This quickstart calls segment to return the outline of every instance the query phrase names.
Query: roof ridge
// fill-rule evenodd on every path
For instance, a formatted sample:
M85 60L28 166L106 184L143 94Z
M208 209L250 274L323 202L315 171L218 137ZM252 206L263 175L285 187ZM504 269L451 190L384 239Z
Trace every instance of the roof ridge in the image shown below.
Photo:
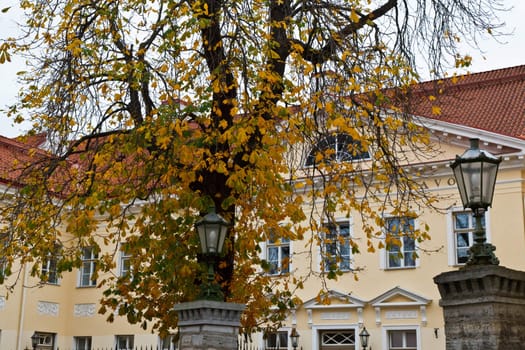
M35 150L37 154L46 155L48 153L38 147L33 145L27 144L18 140L15 138L11 138L1 135L0 136L0 144L4 144L5 145L9 148L15 148L21 151L28 151Z
M473 73L469 75L464 75L457 77L458 81L451 86L461 87L463 88L473 86L487 86L492 85L497 83L518 81L521 80L525 80L525 65L521 66L518 66L505 69L496 70L485 72ZM491 78L487 78L480 80L472 79L468 79L475 75L479 77L483 75L490 75L487 73L495 72L497 71L507 71L512 74L501 76L496 76ZM512 68L516 68L518 67L524 67L523 71L512 72ZM454 77L452 77L447 79L448 82L454 79Z
M478 88L490 86L499 84L525 80L525 65L516 66L492 70L491 71L471 73L444 78L431 80L415 84L412 88L412 93L426 93L445 88L449 91L469 89L474 87Z

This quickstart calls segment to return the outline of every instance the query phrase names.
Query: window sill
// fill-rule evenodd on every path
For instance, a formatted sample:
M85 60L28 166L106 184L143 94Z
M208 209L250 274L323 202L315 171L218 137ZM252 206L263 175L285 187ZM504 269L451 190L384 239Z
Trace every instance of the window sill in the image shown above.
M417 268L417 266L411 266L407 267L385 267L385 271L390 271L407 270L413 270Z

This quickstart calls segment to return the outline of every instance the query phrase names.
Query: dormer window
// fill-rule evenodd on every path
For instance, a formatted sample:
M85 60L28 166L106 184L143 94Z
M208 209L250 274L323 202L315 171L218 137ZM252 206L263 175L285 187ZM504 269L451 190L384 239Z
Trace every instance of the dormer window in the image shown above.
M332 134L322 139L313 147L308 156L305 163L306 166L313 166L321 162L346 162L363 159L369 159L370 157L369 153L363 150L363 148L360 142L354 140L349 134Z

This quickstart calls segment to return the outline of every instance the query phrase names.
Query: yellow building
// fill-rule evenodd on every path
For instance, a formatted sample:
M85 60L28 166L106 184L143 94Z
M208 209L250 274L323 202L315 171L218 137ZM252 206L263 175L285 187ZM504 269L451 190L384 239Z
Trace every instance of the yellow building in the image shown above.
M292 349L289 335L294 327L300 335L299 347L303 349L361 349L358 335L365 326L370 334L370 347L376 350L423 350L445 349L442 311L439 305L439 294L432 278L442 272L459 268L465 263L468 248L473 242L472 215L462 207L449 163L467 149L471 138L479 138L483 149L502 158L492 207L487 213L485 221L488 241L495 245L500 264L513 269L525 270L525 160L525 66L468 75L452 85L450 80L442 82L443 94L439 97L440 115L432 115L432 106L423 91L433 83L421 84L421 95L414 95L413 113L432 131L432 140L439 149L439 156L429 162L409 164L410 171L419 174L418 181L431 193L439 194L441 212L414 208L419 217L412 219L392 217L385 220L393 228L404 224L414 228L424 222L430 226L431 240L419 243L406 237L399 248L404 256L400 259L396 248L352 256L344 238L364 239L358 215L337 218L337 225L330 227L330 233L339 238L320 248L313 262L319 270L324 258L323 249L337 251L340 269L348 271L336 281L328 281L328 303L318 301L319 281L311 278L298 293L304 304L291 313L284 327L275 333L254 335L258 346L275 349ZM28 277L28 265L19 270L24 287L19 282L11 294L0 294L0 350L31 349L31 336L37 332L40 349L70 349L81 350L111 347L122 349L151 345L166 349L174 348L169 339L162 339L117 317L113 324L105 323L105 317L97 314L100 291L89 278L93 270L92 252L86 248L82 268L58 278L52 274L53 266L47 266L50 278L45 287L33 287L39 283ZM305 273L308 263L295 253L305 242L265 242L262 255L276 268L269 271L279 278L279 273ZM21 151L25 146L16 140L0 138L0 160L3 166L10 164L11 152ZM119 255L116 274L126 272L126 256ZM353 270L358 270L359 281L354 281ZM284 264L290 258L290 265Z

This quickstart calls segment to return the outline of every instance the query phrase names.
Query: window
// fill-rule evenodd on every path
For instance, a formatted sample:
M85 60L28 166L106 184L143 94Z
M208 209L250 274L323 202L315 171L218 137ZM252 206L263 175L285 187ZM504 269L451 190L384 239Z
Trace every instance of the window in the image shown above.
M389 350L417 350L417 339L416 330L390 330L388 332Z
M464 264L468 261L469 255L469 249L474 242L474 236L475 220L471 211L459 211L452 213L452 218L454 246L455 259L454 264L458 265L460 264ZM485 227L485 221L483 216L482 226Z
M317 145L314 146L307 157L305 164L307 166L313 166L317 163L322 162L329 162L333 161L338 162L346 162L361 159L369 159L370 157L368 152L364 150L360 142L356 141L350 136L346 134L333 134L335 135L330 135L319 141Z
M350 236L350 223L338 223L336 224L328 224L324 226L326 230L323 241L321 255L322 253L323 269L325 271L333 271L338 269L343 271L347 271L351 269L351 259Z
M116 338L116 350L133 350L134 344L134 336L132 335L117 335Z
M163 350L176 350L177 348L177 342L176 335L171 334L161 339L160 340L161 345L160 349Z
M57 263L57 259L54 257L49 256L44 262L42 266L42 270L43 282L50 284L58 284Z
M9 274L7 260L5 257L0 257L0 284L3 284L6 277Z
M94 249L90 247L82 248L82 260L80 272L79 286L84 287L89 287L96 286L96 280L94 276L96 265L96 259L99 257L95 254Z
M285 274L289 272L290 254L290 240L287 238L276 239L271 237L267 242L267 248L266 246L267 256L267 261L269 268L268 274L273 275Z
M266 340L265 345L266 345L265 349L272 350L288 350L288 333L285 331L278 331L280 332L276 332L266 333L265 336Z
M337 331L332 330L328 331L323 331L321 334L321 343L323 349L354 349L355 341L355 332L352 330Z
M392 238L396 241L392 242L387 240L386 248L387 252L387 268L408 268L416 266L416 260L417 256L416 251L416 245L413 233L415 229L414 224L414 219L406 217L393 217L385 219L386 233L388 238Z
M53 251L49 253L46 260L42 262L41 274L42 282L50 284L59 284L59 275L57 271L57 262L59 257L61 253L61 245L57 243L54 247Z
M0 285L4 283L5 278L10 274L8 261L6 256L4 254L0 256ZM8 246L10 237L7 233L0 233L0 249L3 248L5 249Z
M121 276L125 276L130 274L131 270L131 254L126 251L126 250L124 245L120 251L120 255L119 274Z
M54 344L55 334L51 333L35 332L35 334L37 338L37 342L36 350L49 350L54 349Z
M75 350L91 350L91 337L74 337L74 342Z

